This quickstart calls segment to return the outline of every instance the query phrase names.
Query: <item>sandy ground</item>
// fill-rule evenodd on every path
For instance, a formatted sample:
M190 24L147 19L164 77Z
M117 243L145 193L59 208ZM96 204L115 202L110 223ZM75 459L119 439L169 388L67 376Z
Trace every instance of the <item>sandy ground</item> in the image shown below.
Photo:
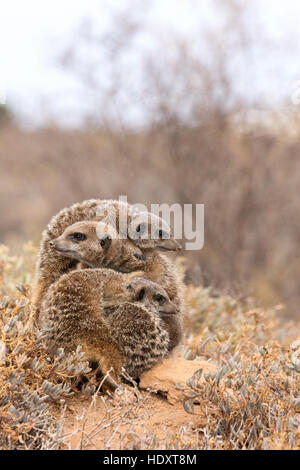
M179 383L184 386L185 382L199 368L209 371L214 369L213 364L195 361L187 361L181 358L172 358L161 362L150 371L144 374L141 379L140 387L149 390L140 390L137 397L126 387L117 392L113 398L99 394L97 396L88 398L79 393L66 401L63 422L64 447L71 449L138 449L143 448L162 449L166 447L176 448L179 441L181 448L184 443L188 446L189 441L197 442L197 435L206 423L200 404L195 407L195 414L190 414L185 411L182 404L182 392L175 389L175 385ZM56 419L60 419L61 411L55 406L52 413ZM155 388L156 392L148 391Z

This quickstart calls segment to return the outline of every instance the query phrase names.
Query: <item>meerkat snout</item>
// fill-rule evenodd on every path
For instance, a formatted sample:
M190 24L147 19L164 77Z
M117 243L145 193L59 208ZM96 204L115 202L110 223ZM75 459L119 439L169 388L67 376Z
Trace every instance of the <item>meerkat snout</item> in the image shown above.
M170 299L166 291L161 286L156 283L141 277L137 277L132 279L132 281L125 287L129 292L131 296L131 302L137 302L142 303L146 308L157 314L162 315L174 315L179 313L179 309L175 305Z
M182 247L178 241L174 239L163 239L162 237L161 242L157 242L156 246L160 249L170 251L178 251L182 250Z
M87 240L87 235L84 233L78 231L72 230L70 230L69 233L64 232L61 236L54 239L49 242L49 245L59 252L63 252L61 253L75 251L74 248L78 243Z

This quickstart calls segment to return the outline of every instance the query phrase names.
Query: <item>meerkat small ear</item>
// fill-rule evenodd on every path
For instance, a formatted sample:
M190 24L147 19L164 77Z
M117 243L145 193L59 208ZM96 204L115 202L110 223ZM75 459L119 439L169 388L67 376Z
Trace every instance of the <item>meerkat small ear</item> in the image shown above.
M132 285L130 284L126 286L126 289L132 289Z
M99 242L101 246L104 250L106 250L110 247L112 240L110 236L108 235L103 238L99 240Z

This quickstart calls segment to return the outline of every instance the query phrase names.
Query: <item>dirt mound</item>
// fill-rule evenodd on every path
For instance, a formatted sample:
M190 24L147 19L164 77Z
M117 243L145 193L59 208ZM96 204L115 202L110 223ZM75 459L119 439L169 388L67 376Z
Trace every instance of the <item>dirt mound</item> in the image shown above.
M141 376L140 387L142 389L155 389L165 396L170 404L182 403L182 392L187 389L186 383L188 379L192 377L194 373L201 369L204 373L215 372L216 368L212 363L205 361L192 361L186 360L178 355L165 359L161 361L149 371L148 371Z
M63 426L64 441L67 448L74 449L133 449L147 448L162 449L169 445L175 446L177 441L182 444L183 440L195 439L195 431L205 425L205 420L200 407L196 407L194 415L188 414L184 409L182 403L182 391L175 388L179 383L182 390L186 387L185 383L197 370L201 369L207 373L216 369L211 363L202 361L189 361L177 356L161 361L161 362L141 377L139 397L137 397L126 388L121 389L113 398L99 395L91 398L87 398L79 395L66 401L63 417L57 408L53 410L54 416L60 420Z

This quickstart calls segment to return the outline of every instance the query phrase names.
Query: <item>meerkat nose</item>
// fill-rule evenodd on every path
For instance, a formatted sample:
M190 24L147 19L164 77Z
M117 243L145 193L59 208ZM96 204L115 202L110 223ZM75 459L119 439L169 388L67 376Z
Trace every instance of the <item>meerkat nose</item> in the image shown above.
M178 251L182 250L182 246L177 240L176 242L177 244L176 251Z
M135 257L139 260L142 261L146 261L146 260L145 256L141 254L135 253L134 256Z
M174 239L172 240L173 244L172 242L173 249L174 251L178 251L182 250L182 246L181 245L177 240Z

